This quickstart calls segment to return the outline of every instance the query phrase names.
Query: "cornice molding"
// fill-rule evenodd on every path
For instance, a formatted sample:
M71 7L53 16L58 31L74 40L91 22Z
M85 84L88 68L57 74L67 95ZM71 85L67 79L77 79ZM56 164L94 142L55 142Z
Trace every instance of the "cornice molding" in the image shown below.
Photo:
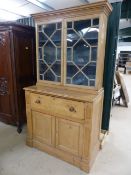
M112 9L112 7L110 3L106 0L104 0L94 3L92 3L84 5L74 7L62 9L48 12L33 14L32 13L32 17L35 19L36 23L38 19L38 21L42 18L48 18L53 17L53 18L58 16L65 17L72 17L76 15L77 14L75 13L83 15L82 14L86 15L90 14L99 13L104 12L107 16L111 13Z

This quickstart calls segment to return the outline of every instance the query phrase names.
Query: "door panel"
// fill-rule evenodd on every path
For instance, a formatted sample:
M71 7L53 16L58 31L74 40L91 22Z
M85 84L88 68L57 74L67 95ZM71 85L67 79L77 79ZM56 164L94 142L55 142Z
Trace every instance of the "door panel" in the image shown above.
M55 118L51 116L37 112L33 111L32 113L33 123L33 130L34 140L36 140L50 145L54 145L54 141L55 125Z
M85 19L79 20L67 21L66 26L67 24L66 47L67 45L66 52L67 57L66 60L67 63L66 68L66 82L67 84L78 85L89 86L93 87L95 86L96 74L97 52L98 44L99 24L99 18L96 18L92 19Z
M33 32L29 31L29 33L25 32L21 32L15 31L13 34L13 40L15 44L14 47L15 52L14 53L15 57L14 55L15 61L14 59L15 65L14 64L15 69L14 76L16 79L16 90L17 112L17 117L19 122L24 122L26 121L25 102L25 94L23 88L35 84L36 80L35 61L35 57L34 59L35 53L34 49L35 45L34 36Z
M83 140L83 130L82 125L78 123L72 122L62 119L56 119L56 147L64 151L69 152L78 156L81 156L82 154L82 145L81 147Z
M11 119L13 112L14 114L12 105L14 104L13 97L13 90L12 75L11 62L10 45L10 39L9 32L7 31L5 32L0 32L0 118L4 121L5 119L8 123L9 122L13 119Z
M60 22L55 22L57 23L44 24L38 25L38 40L39 38L38 45L38 50L39 48L38 57L38 79L40 80L44 80L54 82L61 82L61 57L62 37L62 23Z

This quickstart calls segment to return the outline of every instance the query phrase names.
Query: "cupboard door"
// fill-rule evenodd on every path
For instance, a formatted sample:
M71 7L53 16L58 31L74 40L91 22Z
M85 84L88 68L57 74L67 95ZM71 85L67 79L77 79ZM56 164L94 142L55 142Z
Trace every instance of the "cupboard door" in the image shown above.
M99 26L99 19L97 18L95 19L86 19L74 21L71 21L67 22L67 27L66 44L67 48L66 49L66 58L67 56L66 63L67 61L66 68L66 83L69 84L79 85L88 86L95 86L96 73L97 53L98 42Z
M36 140L42 143L42 142L50 145L54 145L54 140L55 136L54 138L55 130L55 118L51 116L45 114L41 114L43 113L33 111L32 113L33 123L33 134L34 140Z
M62 119L56 119L56 147L64 151L71 153L75 155L80 156L82 155L82 151L83 137L83 129L81 124L77 123Z
M38 25L38 68L39 80L44 80L48 81L61 82L61 49L62 43L61 45L62 35L62 25L61 21L56 23L42 24Z
M8 123L15 124L16 124L15 112L14 105L15 104L14 99L14 94L15 94L13 86L13 81L11 57L12 56L12 52L10 49L10 33L7 31L1 31L0 34L0 120L1 120Z

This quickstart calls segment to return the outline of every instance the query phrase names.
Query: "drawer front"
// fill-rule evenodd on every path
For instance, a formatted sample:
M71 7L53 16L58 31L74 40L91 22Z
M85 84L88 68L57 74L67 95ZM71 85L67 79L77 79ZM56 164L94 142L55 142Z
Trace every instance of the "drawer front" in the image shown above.
M83 120L84 118L84 103L70 100L63 99L49 96L43 95L33 94L32 92L31 97L31 107L34 109L39 110L54 115L54 114L58 116L62 116L70 118L74 118L76 119Z

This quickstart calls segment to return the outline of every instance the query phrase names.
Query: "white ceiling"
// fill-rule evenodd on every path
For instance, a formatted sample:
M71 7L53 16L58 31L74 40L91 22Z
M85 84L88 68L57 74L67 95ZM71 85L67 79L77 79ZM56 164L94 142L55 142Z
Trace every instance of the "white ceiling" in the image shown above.
M0 21L9 21L18 19L30 16L30 14L32 14L47 11L55 9L60 9L74 6L81 5L85 3L97 2L101 0L1 0L0 3ZM112 2L117 1L122 1L120 0L108 0Z

